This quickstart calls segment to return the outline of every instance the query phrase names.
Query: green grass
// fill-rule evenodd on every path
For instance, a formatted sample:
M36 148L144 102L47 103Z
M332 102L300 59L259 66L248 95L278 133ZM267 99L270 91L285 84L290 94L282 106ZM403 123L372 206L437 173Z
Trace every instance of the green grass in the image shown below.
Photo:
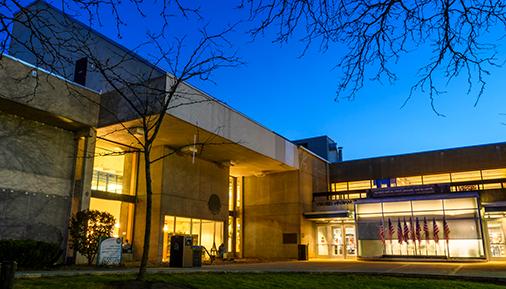
M492 284L455 280L411 278L353 274L309 273L264 273L260 274L248 273L192 273L188 274L164 274L148 275L147 281L156 285L143 287L141 284L133 285L133 275L82 276L68 277L58 277L34 279L24 279L16 280L15 289L44 289L48 288L69 289L98 289L133 288L181 288L216 289L220 288L249 289L262 289L279 288L296 289L309 288L313 289L334 288L345 289L358 288L362 289L375 288L426 289L436 288L440 289L451 288L471 288L475 289L488 288L505 288L504 286ZM129 285L126 287L118 287L118 283Z

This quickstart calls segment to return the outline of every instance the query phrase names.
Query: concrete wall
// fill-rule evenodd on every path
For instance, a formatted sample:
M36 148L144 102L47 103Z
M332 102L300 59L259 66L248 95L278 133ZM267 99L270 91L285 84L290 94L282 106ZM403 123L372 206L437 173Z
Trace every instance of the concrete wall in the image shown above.
M244 257L274 258L297 258L297 244L283 244L283 233L296 233L298 237L298 243L309 244L310 256L314 254L313 250L314 238L314 227L312 222L304 220L303 212L311 210L313 192L327 189L327 163L304 149L299 148L300 169L283 173L270 174L259 177L246 177L244 181Z
M229 168L210 162L196 158L194 163L189 155L172 154L164 159L154 163L152 168L153 184L153 206L151 244L149 259L151 263L159 263L162 257L164 216L168 215L221 221L226 222L228 217L228 194ZM143 234L145 227L145 181L143 162L141 157L139 184L138 201L136 210L135 233L134 241L136 257L140 257L142 253ZM208 200L213 193L219 196L221 203L221 208L218 214L213 214L208 207ZM153 149L152 160L170 152L168 148L160 146Z
M63 242L65 229L67 225L72 185L72 177L75 149L73 133L62 129L46 125L42 123L7 114L0 111L0 171L0 239L33 239L59 243Z
M16 114L24 113L29 118L40 118L40 121L54 123L56 126L74 128L72 127L96 126L98 121L99 106L98 104L100 99L99 95L85 88L71 84L57 77L48 74L44 71L38 69L7 56L3 56L0 60L0 81L2 92L0 95L1 107L2 110L10 110ZM73 126L73 122L78 123ZM5 103L8 100L9 104Z
M0 60L0 86L2 90L0 97L0 161L0 239L32 239L53 242L64 246L69 214L86 206L90 193L92 161L89 156L93 154L95 136L92 127L97 125L99 95L87 89L73 84L10 57L4 55Z

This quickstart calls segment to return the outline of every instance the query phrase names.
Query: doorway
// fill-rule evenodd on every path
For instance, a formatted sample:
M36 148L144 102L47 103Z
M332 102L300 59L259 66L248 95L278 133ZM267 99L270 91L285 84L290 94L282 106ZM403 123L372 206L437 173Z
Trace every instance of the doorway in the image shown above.
M323 224L317 224L317 238L318 242L317 255L320 257L341 258L345 259L348 258L352 258L356 256L356 245L355 226L356 225L342 222L341 223Z

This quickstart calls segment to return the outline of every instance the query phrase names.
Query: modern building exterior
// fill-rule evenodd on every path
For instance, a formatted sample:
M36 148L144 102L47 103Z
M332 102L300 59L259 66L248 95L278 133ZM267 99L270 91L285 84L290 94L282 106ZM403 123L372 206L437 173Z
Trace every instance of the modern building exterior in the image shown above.
M192 86L185 84L184 89L192 98L189 105L178 105L168 111L153 150L153 159L160 159L152 165L153 187L153 212L149 261L156 264L168 260L170 236L174 234L193 235L195 244L203 245L212 255L222 243L231 256L276 259L298 258L298 244L307 244L309 257L338 258L440 260L490 260L506 257L506 200L503 196L506 183L506 143L350 161L342 161L342 149L327 136L290 141ZM143 158L130 136L141 133L138 129L139 118L125 106L112 82L96 71L97 60L112 63L122 58L120 71L132 69L138 79L151 82L162 91L170 82L171 76L148 61L64 14L43 1L36 1L26 8L49 13L42 26L49 24L71 43L81 41L100 51L98 59L89 60L84 54L70 50L58 67L46 66L51 61L38 58L33 52L43 56L45 47L36 43L28 51L23 43L13 42L8 54L0 59L0 82L3 90L0 99L0 239L35 239L57 243L66 249L66 257L75 256L67 232L67 220L79 210L92 209L110 212L117 219L114 234L133 244L133 259L140 257L144 238L146 197ZM220 144L189 150L177 150L194 142L198 138L215 140ZM19 40L29 39L29 31L16 25L13 30ZM83 39L75 38L74 30L78 30ZM180 104L187 97L174 100Z
M492 260L506 257L505 228L506 205L505 201L506 171L505 164L506 142L476 146L341 162L330 165L330 192L313 193L313 212L305 213L306 217L315 221L318 242L317 256L355 256L366 259L467 260Z

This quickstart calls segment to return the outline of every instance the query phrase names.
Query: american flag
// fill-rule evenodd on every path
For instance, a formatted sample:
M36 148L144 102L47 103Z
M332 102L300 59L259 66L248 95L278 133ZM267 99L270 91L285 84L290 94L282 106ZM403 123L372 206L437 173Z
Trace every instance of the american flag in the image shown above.
M439 229L437 224L435 218L433 218L433 236L434 234L433 238L436 243L440 242L439 241Z
M424 217L424 222L423 229L425 237L425 239L428 243L430 239L430 234L428 224L427 219L428 218Z
M409 235L410 231L405 218L404 219L404 234L403 238L406 242L407 243L409 239Z
M415 225L412 218L410 217L409 221L410 223L410 227L409 225L410 231L411 239L414 243L416 240L416 238Z
M393 237L395 230L390 218L388 218L388 239L391 240L393 239Z
M379 227L378 230L378 236L380 240L381 240L383 244L385 244L384 225L384 223L382 219Z
M398 243L401 244L402 244L404 239L403 236L402 228L401 223L399 218L398 218L397 235L398 239Z
M420 218L416 217L416 240L417 238L419 245L421 242L421 228L420 224L419 219Z
M445 238L446 242L450 242L449 241L450 230L447 222L445 218L443 218L444 234L444 240Z

